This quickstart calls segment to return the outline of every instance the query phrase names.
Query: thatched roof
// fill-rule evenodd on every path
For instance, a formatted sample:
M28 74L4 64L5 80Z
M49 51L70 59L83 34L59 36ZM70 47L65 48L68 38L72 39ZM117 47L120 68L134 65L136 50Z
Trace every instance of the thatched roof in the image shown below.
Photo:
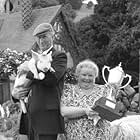
M60 13L61 5L56 5L58 6L54 6L40 9L33 10L33 16L32 14L33 19L33 23L31 27L29 29L25 30L24 29L22 26L22 21L21 12L17 12L9 15L4 15L0 17L0 49L4 49L9 48L13 50L21 51L25 51L29 49L32 45L34 43L34 39L32 35L33 31L37 25L41 24L39 23L47 22L51 23L56 16Z

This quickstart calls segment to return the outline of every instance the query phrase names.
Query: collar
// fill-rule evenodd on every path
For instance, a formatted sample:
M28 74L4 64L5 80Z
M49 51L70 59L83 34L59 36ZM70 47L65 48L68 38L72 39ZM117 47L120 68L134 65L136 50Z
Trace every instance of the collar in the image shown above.
M49 49L45 50L42 54L46 54L45 55L49 53L52 49L53 48L53 44Z

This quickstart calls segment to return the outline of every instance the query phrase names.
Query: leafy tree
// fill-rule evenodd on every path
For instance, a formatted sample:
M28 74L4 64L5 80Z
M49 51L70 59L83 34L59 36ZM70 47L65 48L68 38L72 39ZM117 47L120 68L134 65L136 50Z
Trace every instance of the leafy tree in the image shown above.
M74 10L77 10L81 8L82 2L81 0L65 0L65 4L70 3L68 4L72 4L71 5Z
M140 1L134 0L99 0L99 4L95 7L95 13L89 17L86 17L76 24L76 38L79 48L81 54L80 57L81 60L87 58L89 58L93 60L99 65L100 69L100 71L104 64L105 65L112 67L116 66L120 62L122 62L122 66L125 71L133 76L132 84L136 84L138 82L139 64L138 65L139 59L138 61L139 57L138 51L139 53L140 39L140 24L139 26L140 20Z
M43 8L57 5L60 3L56 0L32 0L33 8Z

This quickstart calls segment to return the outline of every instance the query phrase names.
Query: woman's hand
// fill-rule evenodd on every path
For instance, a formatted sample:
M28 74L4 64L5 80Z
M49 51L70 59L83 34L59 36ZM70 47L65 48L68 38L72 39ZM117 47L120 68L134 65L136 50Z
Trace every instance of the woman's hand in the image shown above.
M89 117L94 117L99 115L98 112L97 112L92 109L90 108L92 107L88 107L86 108L85 109L85 114Z
M94 127L96 125L101 118L100 119L99 113L95 111L89 107L88 106L85 110L85 112L88 117L88 119L94 120Z

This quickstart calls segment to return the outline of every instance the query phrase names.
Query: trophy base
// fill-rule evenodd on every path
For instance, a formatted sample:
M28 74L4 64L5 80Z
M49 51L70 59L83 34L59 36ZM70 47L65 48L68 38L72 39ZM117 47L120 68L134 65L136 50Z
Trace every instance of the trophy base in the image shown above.
M99 116L103 119L107 119L105 120L112 121L120 118L124 115L121 113L119 113L118 107L117 103L104 97L101 97L100 99L95 102L95 105L92 109L97 112L99 113Z

